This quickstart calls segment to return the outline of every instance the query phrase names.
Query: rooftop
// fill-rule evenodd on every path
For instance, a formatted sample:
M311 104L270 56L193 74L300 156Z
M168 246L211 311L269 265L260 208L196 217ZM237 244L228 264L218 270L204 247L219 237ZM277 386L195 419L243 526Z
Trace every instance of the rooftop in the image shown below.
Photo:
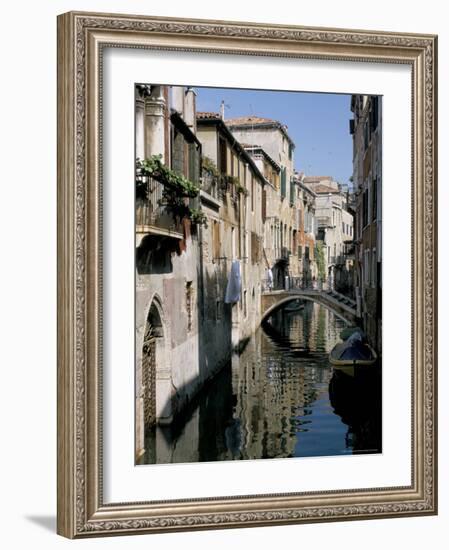
M340 193L339 189L337 188L322 184L317 184L319 185L313 186L313 191L318 194L338 193Z
M252 115L250 116L245 116L237 117L226 119L226 123L231 129L236 128L251 128L255 126L266 128L276 128L280 130L294 147L294 142L289 135L287 131L287 126L276 120L270 118L262 117Z
M279 122L273 119L269 118L254 116L243 116L241 117L235 117L227 120L228 125L248 125L269 124L280 124Z
M202 120L209 119L221 119L221 117L219 113L217 112L197 112L196 115L197 119L204 119Z
M250 154L262 154L269 163L279 172L281 168L280 167L278 163L265 151L261 145L242 143L241 142L241 146Z
M331 181L334 179L330 176L305 176L303 179L304 183L318 183L322 181Z
M203 126L214 126L221 131L232 144L235 149L242 155L251 167L256 175L263 181L266 181L264 176L260 171L249 153L236 139L219 113L213 112L197 112L196 115L197 123Z

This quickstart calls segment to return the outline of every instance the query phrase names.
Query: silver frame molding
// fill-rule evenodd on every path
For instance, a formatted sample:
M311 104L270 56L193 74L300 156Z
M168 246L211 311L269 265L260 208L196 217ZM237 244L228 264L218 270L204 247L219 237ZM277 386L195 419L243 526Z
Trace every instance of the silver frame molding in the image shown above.
M110 535L287 524L296 523L428 515L437 513L437 358L437 119L437 36L429 35L331 29L246 23L71 12L58 16L58 510L57 529L59 534L72 538ZM102 493L102 271L101 238L102 233L101 120L102 50L104 46L163 49L335 60L408 64L412 70L412 267L412 419L412 484L404 487L297 493L151 502L135 503L104 504Z

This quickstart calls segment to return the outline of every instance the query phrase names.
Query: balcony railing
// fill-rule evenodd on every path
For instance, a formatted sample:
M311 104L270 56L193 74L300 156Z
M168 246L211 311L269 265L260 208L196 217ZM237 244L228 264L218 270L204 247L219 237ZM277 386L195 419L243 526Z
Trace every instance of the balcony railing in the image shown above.
M317 216L316 219L318 227L331 227L333 226L332 219L330 216Z
M164 203L163 194L163 184L155 179L150 177L145 177L140 181L140 185L146 189L146 198L141 197L137 197L136 202L136 226L138 230L147 232L164 233L182 233L182 226L181 221L174 218Z
M217 200L221 200L221 185L220 178L205 170L203 170L202 176L202 180L201 189L212 197Z
M347 259L353 259L345 254L338 254L340 255L332 256L330 258L329 264L332 265L344 265Z
M279 291L279 290L292 291L308 290L313 291L327 291L330 289L328 281L312 280L308 277L297 277L287 276L279 283L271 282L267 279L263 279L261 284L262 292Z
M234 206L238 206L240 195L236 183L232 181L232 177L224 174L215 175L203 169L202 178L201 189L217 200L224 200L228 192L229 197Z

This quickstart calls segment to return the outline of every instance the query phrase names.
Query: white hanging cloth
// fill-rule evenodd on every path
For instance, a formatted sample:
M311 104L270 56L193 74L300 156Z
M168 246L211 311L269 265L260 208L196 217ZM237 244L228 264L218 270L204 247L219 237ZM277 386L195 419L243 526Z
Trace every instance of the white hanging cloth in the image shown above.
M235 303L240 300L241 286L240 261L234 260L231 266L231 270L226 290L225 299L225 303Z

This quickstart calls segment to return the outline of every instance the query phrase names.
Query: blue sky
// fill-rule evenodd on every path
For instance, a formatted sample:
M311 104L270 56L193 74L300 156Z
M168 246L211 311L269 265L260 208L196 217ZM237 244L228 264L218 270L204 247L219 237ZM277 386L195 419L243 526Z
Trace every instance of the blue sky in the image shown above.
M329 175L341 183L349 183L349 179L352 174L352 139L349 133L349 119L353 117L350 108L350 95L315 93L206 88L196 87L197 95L197 110L219 112L221 101L224 100L226 105L225 118L250 115L273 118L288 126L288 133L296 144L295 155L295 166L298 171L303 171L308 175Z

